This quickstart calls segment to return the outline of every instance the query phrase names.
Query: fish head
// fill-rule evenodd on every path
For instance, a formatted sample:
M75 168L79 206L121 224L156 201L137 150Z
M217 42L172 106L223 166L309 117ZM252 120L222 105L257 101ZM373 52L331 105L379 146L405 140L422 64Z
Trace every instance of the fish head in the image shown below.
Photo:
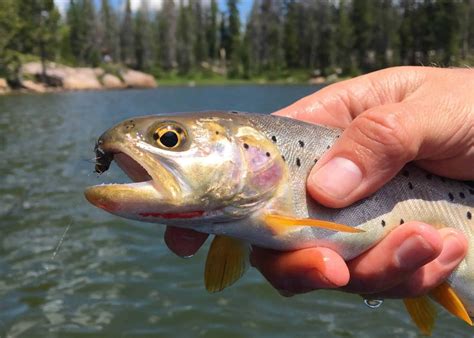
M139 117L122 122L107 131L98 139L95 150L97 159L96 172L101 173L107 170L113 160L135 183L98 185L87 188L85 194L87 200L96 206L118 216L137 220L185 227L199 223L221 223L244 218L267 202L279 191L286 173L284 164L273 144L244 118L223 113L198 113L185 115Z

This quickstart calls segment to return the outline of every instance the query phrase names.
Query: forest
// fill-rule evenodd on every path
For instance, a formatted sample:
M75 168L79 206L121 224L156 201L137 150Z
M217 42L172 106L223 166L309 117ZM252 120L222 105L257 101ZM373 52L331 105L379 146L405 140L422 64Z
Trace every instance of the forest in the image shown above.
M137 10L132 11L130 0L125 0L119 5L109 0L71 0L62 14L52 0L1 0L0 5L0 76L14 84L18 79L21 64L32 60L53 61L73 66L104 67L128 67L153 74L157 79L176 78L196 79L217 76L228 79L275 79L293 77L303 79L318 76L352 76L390 66L407 65L469 66L474 64L474 0L254 0L249 14L244 18L239 11L239 0L227 0L224 7L215 0L164 0L159 10L154 10L149 1L143 1Z

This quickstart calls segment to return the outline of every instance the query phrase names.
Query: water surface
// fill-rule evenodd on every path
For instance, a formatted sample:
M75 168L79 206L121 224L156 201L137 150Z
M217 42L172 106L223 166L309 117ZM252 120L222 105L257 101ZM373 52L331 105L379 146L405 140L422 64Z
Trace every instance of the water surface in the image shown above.
M0 337L302 337L418 337L418 332L410 322L399 301L387 301L377 310L368 309L359 296L333 292L315 292L290 298L280 297L255 270L251 270L234 286L218 294L208 294L203 287L203 270L207 245L193 259L183 260L169 252L163 242L163 228L157 225L134 222L118 218L94 208L85 201L82 192L86 186L103 182L128 181L116 167L98 178L92 172L93 145L99 134L115 123L132 116L160 113L216 109L250 111L265 113L278 109L318 89L310 86L230 86L185 88L173 87L144 90L63 93L40 95L16 95L0 97ZM472 337L473 332L462 323L443 312L434 332L437 337ZM58 251L58 245L68 225L69 229Z

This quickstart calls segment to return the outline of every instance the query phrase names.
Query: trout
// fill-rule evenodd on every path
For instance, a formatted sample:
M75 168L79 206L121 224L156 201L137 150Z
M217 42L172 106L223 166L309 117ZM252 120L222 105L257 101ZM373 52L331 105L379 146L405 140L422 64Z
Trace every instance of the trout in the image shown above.
M200 113L145 116L127 120L109 129L98 139L95 149L97 159L95 172L104 173L113 161L135 182L128 184L95 185L84 190L87 201L112 214L129 219L175 226L215 235L209 250L204 273L206 289L211 292L221 291L239 279L245 271L249 244L276 250L294 250L317 246L327 247L339 253L344 259L349 260L361 254L376 244L397 226L409 221L423 221L440 228L451 227L461 230L468 238L469 248L467 255L445 282L428 295L404 300L405 305L413 320L423 333L429 334L434 324L436 314L432 299L449 311L472 326L474 315L474 189L463 182L436 176L410 164L376 193L346 208L333 209L322 206L309 197L306 190L306 179L312 167L340 136L341 130L278 116L230 112L198 112Z

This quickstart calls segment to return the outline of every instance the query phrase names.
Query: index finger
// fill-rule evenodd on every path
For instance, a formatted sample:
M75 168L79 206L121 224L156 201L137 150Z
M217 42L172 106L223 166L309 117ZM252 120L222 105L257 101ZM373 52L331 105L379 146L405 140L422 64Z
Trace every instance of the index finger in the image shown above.
M394 67L371 73L330 85L274 113L274 114L293 118L313 123L317 123L342 128L346 128L356 116L371 108L390 103L401 102L421 84L424 75L418 67Z

